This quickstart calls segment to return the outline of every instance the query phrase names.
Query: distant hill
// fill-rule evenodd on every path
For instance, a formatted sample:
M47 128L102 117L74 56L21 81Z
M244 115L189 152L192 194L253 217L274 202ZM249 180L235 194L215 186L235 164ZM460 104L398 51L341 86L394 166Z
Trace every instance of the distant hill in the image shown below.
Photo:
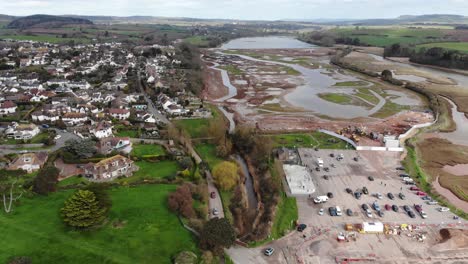
M468 17L459 15L441 14L429 14L427 15L421 15L417 16L411 15L402 15L397 18L385 19L365 19L361 20L353 19L345 19L330 21L325 21L317 19L317 23L326 24L352 25L386 25L409 24L444 24L461 25L468 24Z
M46 15L33 15L29 16L18 18L10 22L7 26L7 28L20 29L24 29L34 27L56 27L65 25L70 24L94 24L89 20L81 18L69 17L58 16Z
M0 15L0 21L3 22L8 22L13 20L17 17L1 14Z

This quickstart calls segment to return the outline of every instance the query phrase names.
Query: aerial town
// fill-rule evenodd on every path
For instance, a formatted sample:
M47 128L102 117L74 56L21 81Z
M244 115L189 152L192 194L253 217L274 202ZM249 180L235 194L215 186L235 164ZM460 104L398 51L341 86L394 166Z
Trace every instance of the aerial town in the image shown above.
M1 263L15 264L44 263L172 263L176 264L351 263L468 263L468 16L460 15L406 15L378 18L367 4L336 0L347 8L364 7L353 18L343 19L347 15L327 13L331 19L305 19L288 12L289 2L278 4L285 7L285 16L252 20L250 9L237 18L205 19L183 12L176 16L134 16L126 12L113 16L89 16L80 6L75 12L60 4L50 12L29 2L0 4L8 15L0 15L0 203ZM424 13L442 13L429 4ZM325 11L331 3L318 3ZM191 4L206 7L202 0ZM100 10L106 0L96 2ZM144 9L135 9L137 13L148 14ZM55 15L29 15L40 12ZM62 15L77 12L86 15Z

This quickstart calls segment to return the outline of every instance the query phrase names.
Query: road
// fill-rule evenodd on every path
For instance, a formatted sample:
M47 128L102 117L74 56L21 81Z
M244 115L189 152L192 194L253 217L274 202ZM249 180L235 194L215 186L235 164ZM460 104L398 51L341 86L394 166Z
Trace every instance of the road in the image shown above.
M206 176L208 188L208 193L210 197L209 200L209 217L212 218L216 217L223 218L225 217L221 199L219 192L217 188L214 183L210 170L206 170ZM195 160L196 164L200 164L202 161L201 157L198 154L193 148L190 142L185 142L182 138L181 140L181 144L185 146L190 154ZM213 215L212 213L215 208L217 209L218 213L218 215ZM211 193L214 192L216 197L212 198L211 197Z
M137 74L138 76L138 80L139 88L141 93L144 97L148 105L148 112L149 112L158 120L166 124L170 123L170 122L166 117L165 115L164 115L159 111L157 109L154 104L154 103L149 97L143 88L141 82L141 74L139 69Z

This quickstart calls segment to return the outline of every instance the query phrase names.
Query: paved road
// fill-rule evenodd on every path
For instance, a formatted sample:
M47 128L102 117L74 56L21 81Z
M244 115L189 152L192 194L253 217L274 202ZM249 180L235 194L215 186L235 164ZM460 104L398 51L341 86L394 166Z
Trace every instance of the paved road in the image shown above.
M217 188L214 183L211 173L208 169L206 172L206 176L208 188L208 193L210 197L209 200L209 217L211 218L215 217L224 218L224 212L219 192ZM191 144L192 143L187 143L182 140L181 139L183 145L186 146L189 152L194 159L197 164L200 164L202 161L201 157L198 154L193 148ZM218 215L213 215L212 213L215 208L218 210ZM215 198L211 198L210 193L214 192L215 194Z
M165 115L164 115L159 111L157 109L154 104L154 103L149 97L143 88L141 84L141 77L140 70L138 70L138 80L139 88L141 93L144 97L148 105L148 111L157 119L166 124L170 123L170 122L166 117Z

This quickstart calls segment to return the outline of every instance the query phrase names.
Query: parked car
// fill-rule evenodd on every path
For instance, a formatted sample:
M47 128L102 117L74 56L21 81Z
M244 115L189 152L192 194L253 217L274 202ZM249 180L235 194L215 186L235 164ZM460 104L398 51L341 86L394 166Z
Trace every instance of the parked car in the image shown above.
M328 175L325 175L324 174L323 179L328 180L329 178L329 176Z
M387 211L391 210L391 206L388 204L387 204L384 206Z
M424 196L420 199L427 201L433 200L432 199L432 198L426 195L427 196Z
M323 215L324 214L324 210L325 209L321 208L318 213L319 215Z
M369 209L369 206L366 204L362 204L362 209L365 211Z
M335 155L336 154L332 153L331 152L330 157L334 158L332 157L335 157Z
M420 215L423 219L426 219L427 218L427 214L423 211L422 212L421 210Z
M210 197L213 199L216 198L216 193L214 191L210 193Z
M307 225L305 224L299 224L297 227L297 231L301 232L305 230L307 227Z
M403 173L398 176L402 177L410 177L410 175L405 173Z
M403 208L405 212L406 212L410 211L410 207L408 205L404 205Z
M357 162L359 161L359 158L358 157L354 157L353 160Z
M346 192L351 194L352 192L353 191L349 188L346 188L345 190Z
M419 191L415 193L417 194L415 195L422 196L426 196L427 194L425 192Z
M396 170L405 170L405 168L403 167L397 167Z
M269 256L271 256L274 252L275 251L274 248L270 248L272 247L265 249L264 251L264 255Z
M377 212L378 216L380 217L384 217L384 212L380 210L378 211Z
M351 209L347 209L346 212L347 215L349 216L353 216L353 213Z
M383 199L383 198L382 194L378 193L374 194L375 197L379 199Z
M355 192L354 195L356 199L360 199L362 194L360 193L362 192Z
M418 213L422 211L422 206L417 204L414 204L414 207L415 209Z
M42 124L41 126L43 126L41 127L46 129L50 127L50 126L46 124Z
M336 208L334 207L329 207L329 212L330 216L337 216Z
M56 140L60 139L61 137L61 135L57 135L53 138Z
M394 200L395 196L391 193L388 193L387 195L389 199Z
M332 192L328 192L327 195L329 198L333 198L333 193Z
M427 204L430 205L434 205L438 204L438 202L434 200L430 200L432 201L427 201Z
M420 189L419 188L415 186L411 186L410 189L412 191L420 191Z
M399 193L399 195L398 195L401 200L405 200L405 195L403 193Z
M213 208L212 213L212 214L216 216L217 215L219 214L219 210L218 212L217 208Z
M398 212L399 210L397 205L392 205L392 209L394 212Z
M410 211L407 212L408 214L411 218L415 218L415 216L414 212Z
M367 188L368 187L363 187L362 189L362 193L367 194L365 195L369 194L369 192Z
M368 218L372 218L373 216L372 217L372 213L369 209L365 210L366 214L366 215Z
M315 170L319 172L320 171L320 167L316 167Z
M329 168L327 167L325 167L324 170L325 172L329 172Z
M368 177L369 181L374 181L374 177L372 176L370 176Z
M441 207L437 209L441 212L446 212L450 211L450 208L446 207Z
M381 211L379 210L381 209L378 203L376 202L375 201L372 205L373 209L377 211Z

